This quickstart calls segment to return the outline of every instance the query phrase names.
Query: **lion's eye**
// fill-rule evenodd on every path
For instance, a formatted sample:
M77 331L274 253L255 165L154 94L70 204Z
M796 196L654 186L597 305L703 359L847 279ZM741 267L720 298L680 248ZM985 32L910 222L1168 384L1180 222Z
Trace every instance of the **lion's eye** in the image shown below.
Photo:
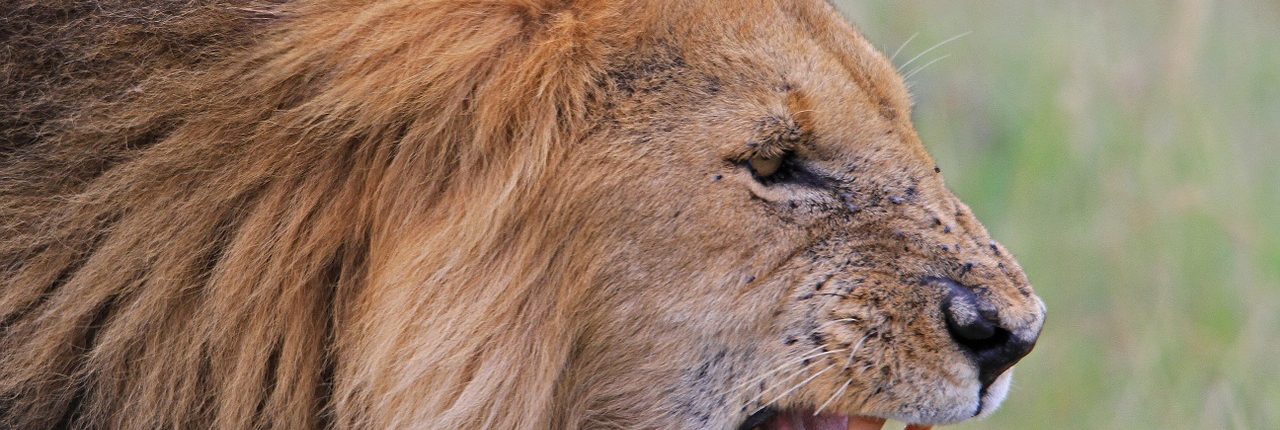
M771 157L755 156L747 161L753 173L760 178L767 178L777 173L782 166L785 157L780 155Z
M817 188L827 188L831 186L830 179L813 170L810 170L793 152L785 152L780 154L768 156L757 155L747 160L746 164L752 175L758 182L766 186L779 185L787 185Z

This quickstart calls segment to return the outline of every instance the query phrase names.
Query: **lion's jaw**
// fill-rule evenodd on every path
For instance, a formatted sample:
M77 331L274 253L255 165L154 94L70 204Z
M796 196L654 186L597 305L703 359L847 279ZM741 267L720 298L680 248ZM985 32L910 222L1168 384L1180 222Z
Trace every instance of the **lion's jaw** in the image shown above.
M589 421L672 428L725 428L756 424L771 428L769 412L884 418L926 425L952 423L991 414L1005 398L1011 378L1010 366L1033 346L1044 320L1044 307L1010 253L992 240L967 207L951 194L912 128L906 91L890 64L823 3L748 12L726 20L718 6L687 5L659 20L662 31L639 37L628 55L611 65L607 106L599 132L581 146L574 161L599 172L580 212L607 216L611 230L598 243L603 250L592 296L603 309L580 340L585 369L569 369ZM945 304L955 303L958 288L981 310L1000 340L960 341ZM752 162L763 155L785 158L786 177L763 177ZM992 350L1007 351L1013 361L991 364ZM768 28L768 32L741 32L742 28Z

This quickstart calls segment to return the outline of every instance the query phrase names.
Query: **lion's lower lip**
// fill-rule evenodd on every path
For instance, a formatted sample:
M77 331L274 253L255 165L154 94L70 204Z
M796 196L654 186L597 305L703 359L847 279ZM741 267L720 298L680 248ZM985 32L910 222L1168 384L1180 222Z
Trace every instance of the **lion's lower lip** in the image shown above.
M885 425L885 420L880 418L834 415L816 415L811 411L794 411L776 412L768 411L769 416L760 423L747 423L755 426L750 428L762 430L879 430ZM931 426L909 425L906 430L929 430ZM759 419L759 414L752 417Z

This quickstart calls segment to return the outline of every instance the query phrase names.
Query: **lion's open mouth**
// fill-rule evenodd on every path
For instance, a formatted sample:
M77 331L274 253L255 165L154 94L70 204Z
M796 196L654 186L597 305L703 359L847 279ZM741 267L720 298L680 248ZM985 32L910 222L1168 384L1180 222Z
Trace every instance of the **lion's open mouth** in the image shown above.
M748 417L737 430L880 430L885 423L885 419L864 417L833 415L817 415L810 411L781 411L771 408L766 408ZM929 430L932 426L910 425L905 430Z

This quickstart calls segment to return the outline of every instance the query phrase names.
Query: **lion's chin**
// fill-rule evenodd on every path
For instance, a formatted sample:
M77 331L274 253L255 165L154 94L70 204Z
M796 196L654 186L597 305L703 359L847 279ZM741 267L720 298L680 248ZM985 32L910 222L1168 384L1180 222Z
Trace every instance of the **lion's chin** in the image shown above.
M879 430L885 425L885 420L881 418L833 415L819 415L809 411L800 410L779 412L771 410L764 410L748 419L739 430ZM909 425L906 430L928 430L932 426Z

